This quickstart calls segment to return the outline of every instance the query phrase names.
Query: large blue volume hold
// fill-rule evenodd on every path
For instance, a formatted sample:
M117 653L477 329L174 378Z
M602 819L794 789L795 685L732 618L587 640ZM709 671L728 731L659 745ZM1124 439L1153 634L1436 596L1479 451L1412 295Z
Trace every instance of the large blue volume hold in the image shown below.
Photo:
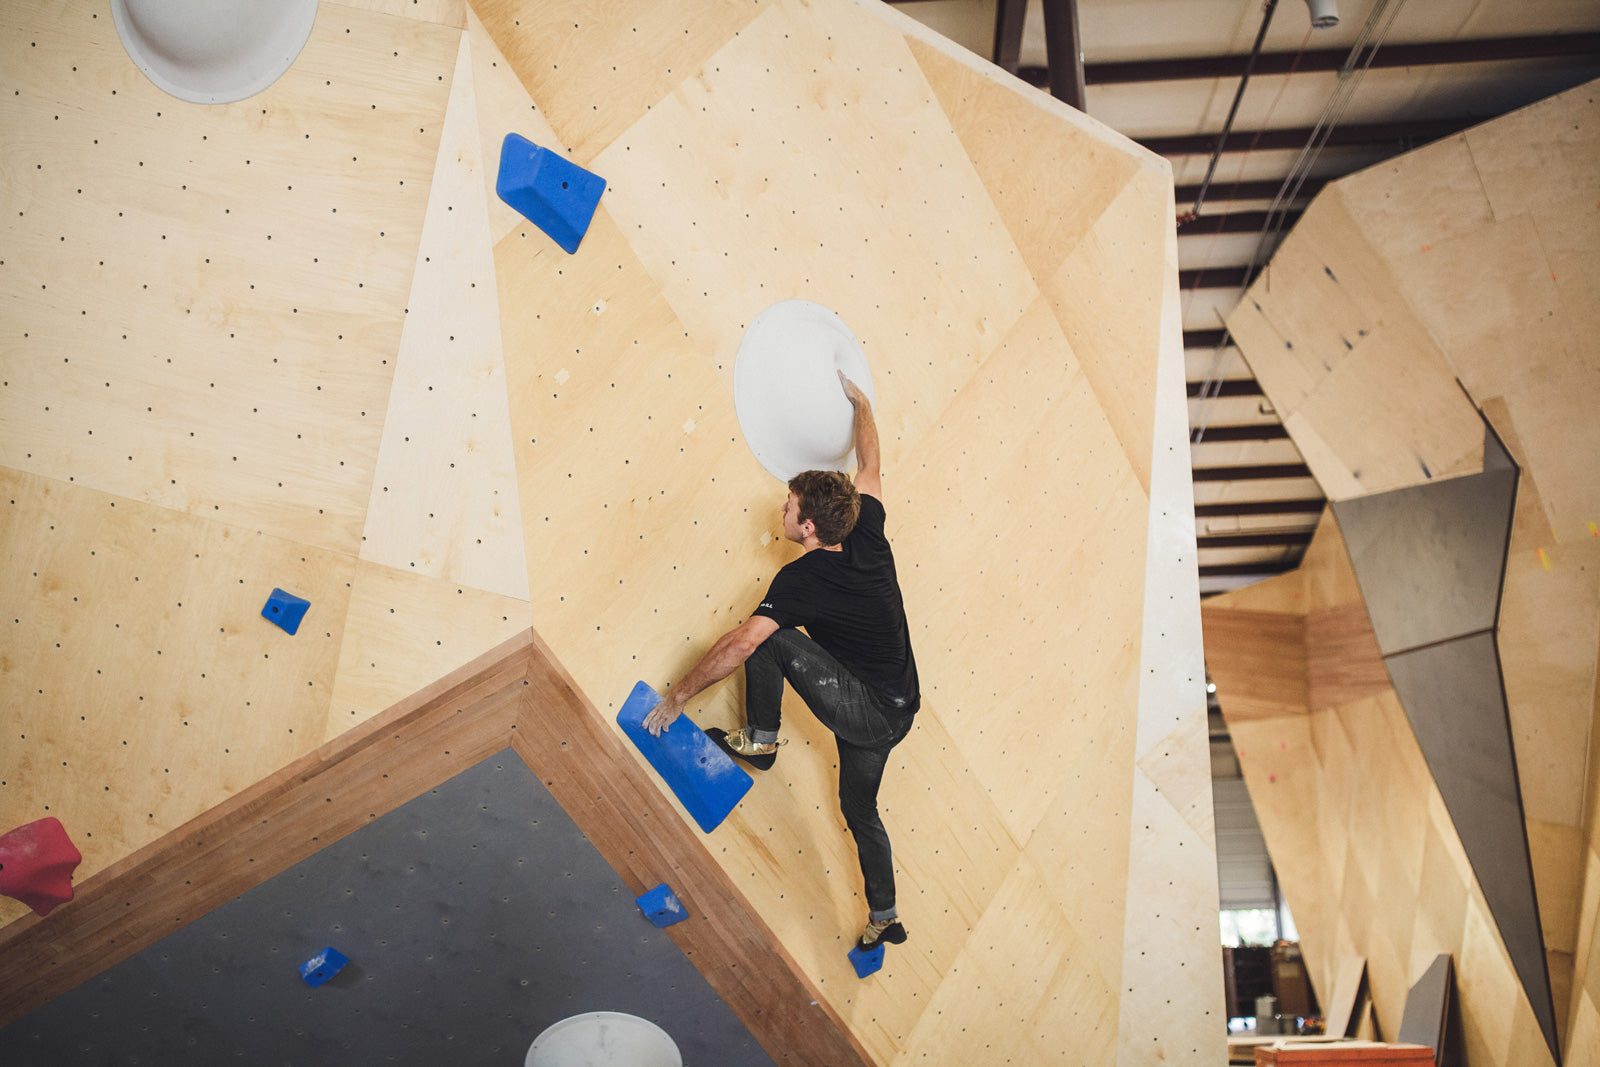
M734 763L711 739L686 716L682 716L658 737L651 735L643 726L644 717L661 701L649 684L638 682L617 715L617 723L678 798L703 831L709 833L721 823L753 785L751 777Z
M541 229L568 253L575 253L586 232L605 186L605 180L556 153L532 143L515 133L508 133L503 141L496 186L497 195Z

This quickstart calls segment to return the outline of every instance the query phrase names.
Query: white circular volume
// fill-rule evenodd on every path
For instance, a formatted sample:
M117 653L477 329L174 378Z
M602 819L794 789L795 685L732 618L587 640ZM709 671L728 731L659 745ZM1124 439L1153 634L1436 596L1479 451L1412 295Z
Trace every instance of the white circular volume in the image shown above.
M849 471L854 462L852 409L837 375L841 371L876 403L870 369L862 346L839 316L819 303L795 299L775 304L761 313L746 331L737 353L734 377L734 398L740 427L756 459L772 475L784 482L808 468Z
M293 64L312 31L319 0L110 0L118 36L131 59L153 83L171 95L194 103L221 104L245 99L267 88Z
M681 1053L670 1036L652 1022L626 1013L599 1011L573 1016L551 1025L534 1040L526 1055L525 1067L682 1067Z

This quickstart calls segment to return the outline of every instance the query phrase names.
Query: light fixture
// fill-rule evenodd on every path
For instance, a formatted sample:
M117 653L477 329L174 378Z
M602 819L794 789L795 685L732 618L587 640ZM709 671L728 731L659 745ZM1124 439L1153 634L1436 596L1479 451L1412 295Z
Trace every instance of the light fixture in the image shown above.
M1324 29L1336 26L1339 22L1339 16L1337 10L1337 0L1306 0L1310 13L1312 27L1316 29Z

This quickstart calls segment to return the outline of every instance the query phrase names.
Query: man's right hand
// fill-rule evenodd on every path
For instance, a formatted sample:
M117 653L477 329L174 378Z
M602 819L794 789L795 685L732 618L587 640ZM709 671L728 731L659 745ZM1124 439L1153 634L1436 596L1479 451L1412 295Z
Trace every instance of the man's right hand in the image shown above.
M648 713L643 721L643 726L652 736L659 737L682 713L683 708L681 703L670 695L665 697Z
M847 377L841 369L837 373L847 398L854 407L866 403L870 410L870 402L860 388Z

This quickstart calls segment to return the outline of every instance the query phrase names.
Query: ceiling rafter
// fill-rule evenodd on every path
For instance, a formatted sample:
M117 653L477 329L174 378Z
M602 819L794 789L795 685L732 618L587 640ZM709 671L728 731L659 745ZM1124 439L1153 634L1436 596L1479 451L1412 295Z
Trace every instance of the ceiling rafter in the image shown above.
M1423 42L1407 44L1383 44L1366 64L1373 68L1409 67L1466 63L1600 56L1600 33L1581 33ZM1083 67L1087 85L1103 85L1233 77L1243 76L1251 58L1244 54L1221 55L1092 63ZM1255 59L1252 73L1261 75L1339 71L1350 58L1350 49L1327 49L1298 52L1260 53Z
M1258 382L1253 379L1227 379L1211 382L1211 389L1206 389L1204 382L1187 382L1187 395L1191 398L1197 398L1203 395L1218 397L1258 396L1264 395Z
M1271 200L1276 198L1281 190L1283 182L1277 180L1238 181L1230 184L1214 184L1207 192L1207 201L1248 200ZM1181 204L1192 203L1197 197L1201 187L1199 183L1175 186L1175 202ZM1297 199L1308 200L1314 197L1326 183L1326 179L1307 179L1297 192Z
M1197 504L1195 510L1197 518L1222 518L1252 516L1301 514L1320 514L1328 504L1325 499L1319 497L1281 500L1243 500Z
M1313 477L1309 468L1305 463L1280 463L1274 464L1234 465L1215 467L1193 467L1193 478L1195 482L1216 482L1306 478Z
M1339 147L1348 146L1388 145L1400 152L1454 134L1486 120L1489 116L1461 116L1450 118L1422 119L1402 122L1341 125L1325 131L1327 145ZM1225 153L1303 148L1318 131L1313 127L1258 130L1233 130L1221 149ZM1208 155L1216 150L1219 132L1138 138L1137 143L1162 156Z

